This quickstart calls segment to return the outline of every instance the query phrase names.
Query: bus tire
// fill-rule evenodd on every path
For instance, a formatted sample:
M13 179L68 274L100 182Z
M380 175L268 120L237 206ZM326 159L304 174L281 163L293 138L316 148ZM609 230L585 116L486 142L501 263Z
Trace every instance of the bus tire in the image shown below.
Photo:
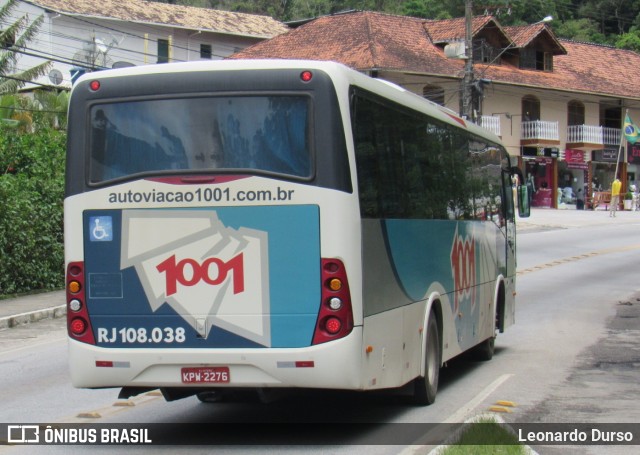
M495 337L490 337L477 345L473 350L473 355L474 359L481 361L487 361L491 360L494 354L495 350Z
M200 392L196 394L198 400L204 403L215 403L220 402L224 400L224 395L221 391L213 390L208 390L206 391Z
M438 327L435 315L432 311L427 322L425 353L425 375L419 377L414 380L414 393L413 397L416 405L431 405L435 400L438 386L441 354L440 347Z

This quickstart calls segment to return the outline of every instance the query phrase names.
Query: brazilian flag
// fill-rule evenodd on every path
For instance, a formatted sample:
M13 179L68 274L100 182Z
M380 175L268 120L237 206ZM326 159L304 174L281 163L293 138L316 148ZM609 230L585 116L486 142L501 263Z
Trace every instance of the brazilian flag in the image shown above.
M633 123L628 114L626 114L624 122L624 134L628 142L632 144L636 143L640 137L638 127Z

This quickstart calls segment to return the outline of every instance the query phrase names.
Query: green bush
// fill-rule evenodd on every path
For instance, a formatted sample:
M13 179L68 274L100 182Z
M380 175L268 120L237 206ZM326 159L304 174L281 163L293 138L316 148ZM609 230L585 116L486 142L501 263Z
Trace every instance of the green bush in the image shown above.
M38 290L61 288L64 283L63 216L65 152L66 136L64 132L53 130L45 130L30 134L17 132L16 129L0 128L0 295L15 294Z

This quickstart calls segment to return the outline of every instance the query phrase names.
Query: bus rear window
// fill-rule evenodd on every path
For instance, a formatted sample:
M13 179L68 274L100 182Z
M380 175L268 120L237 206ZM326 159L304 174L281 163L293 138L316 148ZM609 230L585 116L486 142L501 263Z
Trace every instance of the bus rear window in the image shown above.
M90 183L98 183L142 173L166 172L231 170L242 172L267 172L307 179L312 176L309 130L309 98L304 96L230 96L218 97L150 100L93 105L90 110L91 122Z

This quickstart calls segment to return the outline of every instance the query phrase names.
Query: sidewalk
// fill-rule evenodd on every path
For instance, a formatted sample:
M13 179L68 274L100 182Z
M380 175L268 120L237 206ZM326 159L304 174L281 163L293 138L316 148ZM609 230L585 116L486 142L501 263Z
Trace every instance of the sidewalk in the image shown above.
M600 210L593 211L568 209L564 210L532 208L530 218L518 218L517 223L517 231L521 233L537 230L572 228L590 226L640 223L640 211L618 211L615 218L610 217L608 211ZM34 322L45 319L62 317L66 316L65 291L57 291L26 296L10 299L0 300L0 330L11 328L17 325Z
M62 317L66 316L65 293L63 290L19 297L11 299L0 300L0 330L11 328L19 325L38 321L44 319L48 319Z
M599 210L551 209L532 208L530 218L518 218L516 222L518 232L534 229L546 229L571 228L591 226L626 224L640 223L640 211L620 211L616 212L616 217L611 217L609 211Z

